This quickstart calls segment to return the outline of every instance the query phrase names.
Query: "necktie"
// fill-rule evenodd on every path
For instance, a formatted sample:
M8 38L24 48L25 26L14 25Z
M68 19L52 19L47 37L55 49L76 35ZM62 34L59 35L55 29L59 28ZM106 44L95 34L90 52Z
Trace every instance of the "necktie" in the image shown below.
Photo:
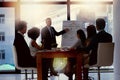
M54 37L54 33L52 28L50 28L50 31L51 37Z

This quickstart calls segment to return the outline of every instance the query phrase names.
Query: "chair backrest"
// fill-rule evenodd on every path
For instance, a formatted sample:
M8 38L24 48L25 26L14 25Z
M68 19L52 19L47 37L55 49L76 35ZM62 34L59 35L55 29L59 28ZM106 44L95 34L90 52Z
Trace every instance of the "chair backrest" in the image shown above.
M17 54L15 46L13 46L13 55L15 67L18 69L20 69L18 65L18 61Z
M25 69L29 70L33 69L31 70L36 70L36 68L32 67L22 67L18 65L18 60L16 48L13 44L13 55L15 67L20 70L25 70Z
M98 45L97 58L97 64L95 65L100 66L108 66L112 65L113 61L113 57L114 53L113 55L114 51L114 43L110 42L112 43L99 43Z

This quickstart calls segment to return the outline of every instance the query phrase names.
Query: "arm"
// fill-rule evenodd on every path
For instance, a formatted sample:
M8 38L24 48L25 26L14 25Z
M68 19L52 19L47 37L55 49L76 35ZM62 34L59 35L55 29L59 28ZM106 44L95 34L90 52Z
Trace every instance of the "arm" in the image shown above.
M39 50L42 50L43 49L43 45L39 46L35 41L31 41L33 42L31 43L33 47L34 47Z
M82 46L81 41L80 39L78 40L77 41L70 49L76 49L78 47Z
M69 31L69 29L67 29L67 28L59 32L58 32L52 27L53 30L55 35L58 36L65 33Z

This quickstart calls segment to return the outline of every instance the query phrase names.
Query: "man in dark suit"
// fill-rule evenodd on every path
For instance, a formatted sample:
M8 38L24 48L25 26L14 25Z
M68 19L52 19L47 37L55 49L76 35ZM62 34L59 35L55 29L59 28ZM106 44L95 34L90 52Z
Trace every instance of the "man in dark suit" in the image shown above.
M93 65L97 63L97 53L98 43L103 43L112 42L112 38L111 34L110 34L106 32L105 33L104 27L105 29L105 24L106 24L104 19L100 18L99 17L96 21L96 28L98 31L98 32L95 37L94 37L90 43L87 47L86 49L89 53L90 51L89 61L89 65ZM84 68L84 74L83 72L84 76L84 80L88 80L88 68Z
M15 37L13 46L14 45L15 46L17 53L18 61L18 65L22 67L36 67L36 59L34 58L30 55L30 51L28 46L24 38L24 34L26 33L27 27L27 23L25 21L21 21L17 23L16 28Z
M57 47L56 38L56 36L58 36L67 32L69 29L65 29L59 32L58 32L54 29L55 28L51 26L52 23L51 18L47 18L46 21L46 26L42 29L41 34L42 41L44 45L44 49L48 49L55 48Z
M67 32L68 30L69 32L69 29L65 29L59 32L58 32L54 29L55 28L51 26L52 23L51 18L47 18L46 21L46 25L41 31L41 35L42 43L44 47L44 49L51 50L52 48L56 48L57 46L56 40L56 36L62 35L63 34ZM51 75L57 75L53 68L52 63L53 65L53 59L43 59L42 62L43 60L42 64L43 66L42 67L44 71L43 72L43 77L44 79L47 75L48 73L48 69L49 67L51 71Z

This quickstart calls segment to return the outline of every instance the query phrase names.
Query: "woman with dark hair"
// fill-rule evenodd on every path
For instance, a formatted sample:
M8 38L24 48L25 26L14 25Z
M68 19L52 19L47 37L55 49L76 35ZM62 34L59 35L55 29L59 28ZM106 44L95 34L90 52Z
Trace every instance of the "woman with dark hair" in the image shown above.
M85 46L85 42L86 38L84 31L81 29L77 30L76 34L77 32L77 37L78 39L74 45L70 48L68 49L73 50L82 51L83 50ZM74 71L74 67L76 63L75 59L71 58L68 58L68 62L65 68L65 72L64 72L68 77L69 75L69 80L72 80L72 78Z
M40 33L40 29L35 27L34 27L28 30L28 37L31 38L31 42L30 42L29 46L31 53L32 57L33 56L37 55L36 54L35 55L36 51L44 49L43 48L42 44L41 46L37 44L36 39L39 37Z
M94 25L90 25L88 26L87 27L87 37L86 42L86 46L88 46L91 41L95 36L97 34L96 29Z
M78 40L77 41L70 49L71 50L79 50L83 48L84 48L85 44L86 38L84 31L82 29L78 29L80 30L77 30L77 36Z

